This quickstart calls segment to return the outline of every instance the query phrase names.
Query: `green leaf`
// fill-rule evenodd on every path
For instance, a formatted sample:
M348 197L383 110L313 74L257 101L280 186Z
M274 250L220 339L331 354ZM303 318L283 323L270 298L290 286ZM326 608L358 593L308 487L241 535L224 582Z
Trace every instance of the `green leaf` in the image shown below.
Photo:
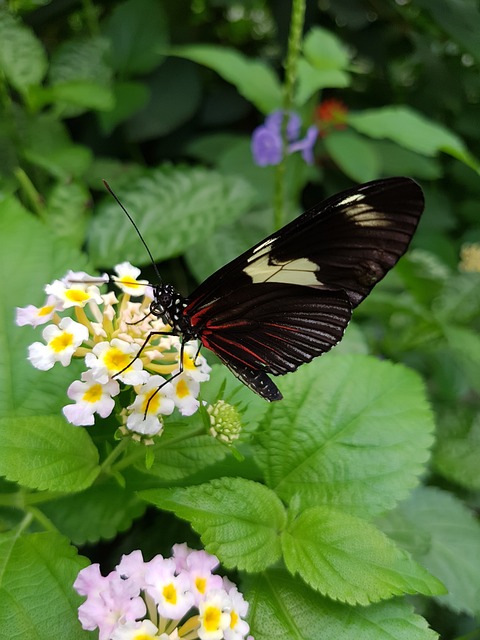
M53 500L38 507L42 510L59 530L77 545L93 544L101 540L111 540L119 533L130 529L132 522L143 514L145 510L145 504L140 501L134 493L110 482L100 484L90 487L83 492Z
M167 135L189 120L200 107L202 95L202 88L197 67L189 61L176 59L169 59L146 80L146 87L149 93L149 99L143 108L136 112L130 120L125 123L125 132L129 141L139 142Z
M50 150L44 149L42 153L35 150L26 149L23 155L27 161L43 169L57 179L65 180L70 178L83 176L92 162L93 154L87 147L70 143L62 147Z
M151 72L162 61L168 41L168 35L166 17L162 5L154 0L128 0L116 6L106 22L104 28L104 32L111 42L111 63L113 67L123 77Z
M122 122L126 120L136 112L144 107L148 100L149 96L149 92L145 84L137 82L118 82L113 85L113 90L115 101L115 106L109 111L102 111L97 114L103 131L107 135L111 134L115 127Z
M9 83L22 93L26 93L29 87L40 84L44 76L47 68L47 58L42 45L31 30L14 17L6 8L2 7L0 11L0 66Z
M112 110L115 104L115 100L113 92L110 87L91 80L73 80L60 83L48 87L35 87L30 92L30 98L38 109L49 104L56 104L60 111L64 108L64 103L84 108L105 111Z
M156 489L140 492L140 496L161 508L174 512L177 516L190 522L192 527L200 534L203 543L208 551L216 555L227 568L236 568L247 571L261 571L277 561L281 554L279 532L285 525L286 518L283 506L274 493L262 485L252 481L239 478L221 478L202 485L175 489Z
M480 273L462 273L450 276L444 283L442 290L433 302L433 306L436 316L449 321L457 323L468 323L473 321L480 316Z
M397 501L405 497L418 482L418 477L428 459L434 425L422 382L418 375L402 366L364 356L339 356L328 354L278 381L284 397L282 402L273 404L259 431L260 450L258 460L266 476L267 484L286 502L298 493L303 506L330 505L342 511L366 518L393 507Z
M443 585L420 566L404 551L400 550L382 533L372 525L356 517L333 510L328 507L313 507L300 514L282 534L282 545L286 566L293 575L297 573L315 590L333 599L348 603L365 605L405 593L421 593L427 595L446 593Z
M396 511L384 518L381 523L382 530L405 546L405 532L411 532L410 551L419 562L440 579L448 589L448 594L437 598L440 602L459 612L465 612L477 617L480 613L480 602L478 596L480 568L480 525L471 512L467 510L457 498L448 493L432 487L418 488L409 499L398 507ZM414 541L422 540L420 546L415 546Z
M0 474L12 481L16 481L29 488L68 492L79 491L91 485L100 472L98 452L86 431L67 424L63 418L52 416L41 416L24 418L0 418L0 431L2 435L2 455L0 461Z
M187 477L223 459L227 453L227 449L208 434L188 437L188 441L183 438L183 432L189 428L184 428L180 425L169 424L160 444L154 448L155 460L149 471L150 474L156 476L164 482L169 482ZM144 467L143 462L140 471Z
M93 37L83 37L65 41L53 53L49 71L50 84L54 86L77 81L87 81L87 86L93 82L96 86L109 87L112 80L112 70L105 60L109 51L110 44L108 40L100 36ZM59 105L63 116L74 117L84 112L89 106L74 104L67 102L63 105Z
M340 69L330 68L319 69L303 58L299 58L297 69L297 87L294 99L294 104L298 107L302 106L318 91L325 88L345 88L349 86L350 82L349 75Z
M407 107L399 106L392 106L383 108L366 110L360 113L349 113L348 118L348 123L359 132L376 139L389 139L408 149L427 156L434 156L442 151L449 154L465 163L478 172L480 166L478 160L469 153L461 139L445 127L429 120L419 113Z
M47 220L52 230L56 236L66 241L79 249L83 246L85 240L88 217L91 198L90 193L81 182L69 182L67 183L58 183L53 186L49 193L47 201Z
M234 219L247 209L252 199L252 191L248 184L241 179L223 176L207 169L183 166L179 167L165 166L152 171L148 175L132 181L127 187L119 191L118 196L132 215L143 237L147 240L154 259L161 260L180 254L189 246L196 242L209 240L211 234L216 227ZM92 258L97 265L108 266L127 260L137 264L145 264L148 260L145 250L131 224L110 196L93 221L90 232L89 247ZM110 185L115 189L115 184Z
M72 640L87 640L91 635L81 629L76 610L83 600L75 592L72 586L80 570L89 564L86 559L76 555L76 551L62 535L48 532L19 536L15 533L0 534L0 626L2 638L20 640L28 637L37 640L50 640L63 637Z
M440 422L436 446L434 452L434 464L439 473L448 479L470 490L480 490L480 476L478 472L478 462L480 458L480 415L460 408L455 410L444 413Z
M463 48L470 52L479 64L480 61L480 43L478 37L480 30L480 12L477 4L468 0L443 0L439 3L438 0L418 0L417 5L427 10L431 13L433 18L444 31Z
M427 626L427 622L413 612L413 607L399 599L380 603L365 607L351 607L322 597L317 593L311 590L299 579L295 579L284 570L271 569L262 574L247 577L242 590L249 603L249 620L255 640L311 640L315 639L332 640L436 640L439 636Z
M271 67L264 62L257 60L251 60L237 51L224 47L213 45L203 45L199 44L173 48L168 52L172 55L186 58L212 69L227 81L233 84L242 96L259 109L262 113L267 114L282 107L282 92L280 83Z
M15 307L21 307L31 304L42 306L45 302L44 286L55 278L63 277L69 269L82 270L88 266L85 256L53 237L51 230L28 213L12 196L0 202L0 236L2 240L2 250L0 254L0 268L9 276L0 280L0 290L3 303L0 315L0 386L2 390L0 397L0 416L13 415L46 415L58 413L67 402L66 391L70 383L78 374L77 363L72 363L67 369L58 365L48 372L38 371L27 361L28 345L41 338L41 329L34 330L29 326L21 327L15 326Z
M341 40L333 33L318 26L313 28L306 34L303 45L303 51L307 60L319 70L328 69L345 69L349 66L350 58L347 49Z
M473 388L480 391L480 337L477 332L469 328L460 327L452 325L447 325L443 327L445 337L449 347L455 359L460 365Z
M345 131L334 131L330 133L324 138L323 143L328 153L341 170L349 177L356 181L361 182L372 180L380 176L380 162L374 146L372 146L368 140L351 130Z

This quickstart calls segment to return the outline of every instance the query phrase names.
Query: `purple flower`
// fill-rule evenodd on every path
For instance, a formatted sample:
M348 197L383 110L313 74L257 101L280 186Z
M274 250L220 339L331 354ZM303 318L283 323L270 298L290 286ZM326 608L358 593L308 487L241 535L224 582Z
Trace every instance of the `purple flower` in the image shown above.
M265 123L254 130L252 136L252 152L255 164L262 166L276 165L281 162L283 154L283 145L281 132L283 116L283 112L278 110L272 113L265 119ZM313 147L317 137L318 132L316 127L312 126L307 130L307 134L303 140L299 140L301 125L301 120L299 115L294 112L289 112L286 127L286 136L289 143L286 152L290 154L296 151L301 151L303 159L309 164L313 164Z
M255 163L259 166L278 165L282 158L282 141L280 132L268 127L265 125L261 125L254 130L252 137L252 151Z
M307 164L313 164L314 160L313 152L313 148L317 138L318 134L318 130L316 126L313 125L308 128L305 138L297 141L289 145L288 150L289 153L292 153L296 151L301 151L302 156L304 160Z

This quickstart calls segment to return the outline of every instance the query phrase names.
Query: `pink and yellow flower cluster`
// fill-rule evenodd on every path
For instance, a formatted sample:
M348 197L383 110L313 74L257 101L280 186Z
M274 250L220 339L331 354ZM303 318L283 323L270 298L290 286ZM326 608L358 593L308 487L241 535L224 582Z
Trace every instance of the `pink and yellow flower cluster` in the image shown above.
M244 620L249 606L233 582L212 572L220 565L216 557L202 550L198 551L189 549L186 544L176 544L173 548L173 556L167 559L158 554L150 562L145 562L139 550L123 556L121 561L109 575L102 577L98 563L81 570L74 584L76 591L87 599L78 609L79 620L85 630L99 630L99 640L237 640L244 640L249 632L249 624Z

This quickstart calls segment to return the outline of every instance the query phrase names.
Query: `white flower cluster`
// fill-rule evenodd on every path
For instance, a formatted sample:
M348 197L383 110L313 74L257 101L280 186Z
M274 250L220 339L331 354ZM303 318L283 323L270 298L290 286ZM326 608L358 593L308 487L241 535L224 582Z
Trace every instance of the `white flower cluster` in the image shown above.
M145 562L139 549L123 557L119 564L108 576L101 576L98 563L91 565L80 571L74 585L77 592L87 598L78 611L79 620L85 630L99 630L99 640L244 640L249 631L249 624L244 620L249 606L233 582L212 572L219 566L218 559L205 551L189 549L186 544L176 544L173 548L173 558L167 558L157 555L150 562ZM253 640L252 635L246 640Z
M84 358L87 369L81 374L81 379L73 382L66 392L73 403L64 407L63 412L69 422L78 426L94 425L94 413L105 419L112 413L120 388L119 381L134 388L136 397L123 413L127 430L149 436L160 434L163 428L162 415L170 415L176 407L183 416L193 415L199 406L198 396L201 382L209 379L210 368L205 359L199 354L196 342L185 343L183 353L183 370L181 374L179 361L181 349L180 337L172 335L155 335L146 343L146 337L153 332L169 332L170 328L149 312L153 296L152 287L144 280L138 280L140 270L126 262L116 266L113 280L122 292L118 299L113 291L101 295L99 287L109 281L107 274L97 279L83 272L68 272L65 277L46 286L47 299L42 307L29 306L17 309L16 324L36 327L49 322L42 332L43 341L30 344L28 358L35 368L48 371L58 362L66 368L74 357ZM74 319L60 315L69 309L73 310ZM142 298L139 302L131 301L132 296Z

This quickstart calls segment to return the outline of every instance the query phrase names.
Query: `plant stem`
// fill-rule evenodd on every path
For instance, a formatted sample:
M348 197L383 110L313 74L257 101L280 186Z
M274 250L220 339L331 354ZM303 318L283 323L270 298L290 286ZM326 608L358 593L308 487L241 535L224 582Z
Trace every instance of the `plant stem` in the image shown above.
M297 68L297 64L301 48L306 0L292 0L292 12L285 65L285 77L283 89L283 109L284 113L282 127L283 151L282 160L276 167L274 179L274 224L276 231L284 225L286 196L285 181L287 157L286 150L287 143L286 138L286 128L290 111L293 105L294 92Z

